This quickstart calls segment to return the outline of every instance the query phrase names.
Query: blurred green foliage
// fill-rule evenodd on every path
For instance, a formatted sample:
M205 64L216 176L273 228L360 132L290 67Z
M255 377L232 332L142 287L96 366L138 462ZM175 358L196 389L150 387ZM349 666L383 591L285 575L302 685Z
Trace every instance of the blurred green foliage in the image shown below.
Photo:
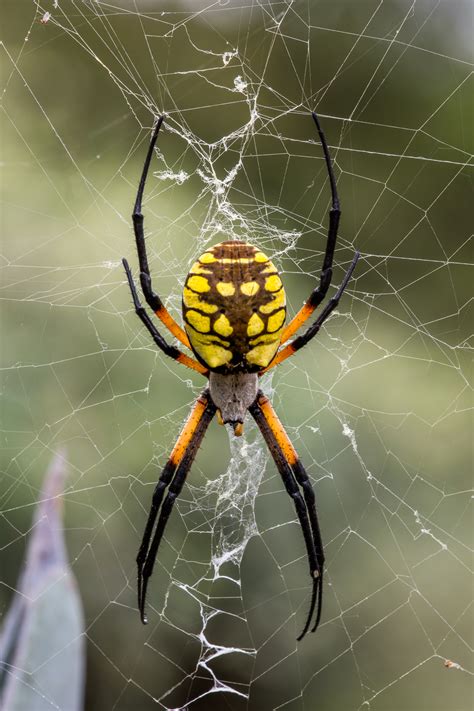
M445 656L468 668L471 627L468 547L471 539L468 351L472 207L472 91L466 21L472 11L467 2L301 2L144 3L59 2L59 7L7 0L2 9L2 365L1 610L5 613L16 584L42 476L54 450L66 445L71 469L70 486L65 495L68 548L85 606L88 653L87 709L180 708L209 687L209 670L196 666L201 642L180 630L201 632L199 605L169 578L192 584L209 563L212 537L189 531L212 525L214 499L204 508L206 485L227 470L229 455L228 433L212 425L172 522L150 588L150 626L142 628L136 611L134 561L155 480L202 380L157 354L133 313L120 262L125 254L136 267L130 215L153 116L160 110L169 115L153 170L187 171L184 184L151 178L144 209L152 269L159 291L178 318L183 275L206 241L242 235L276 256L294 311L315 285L325 244L329 187L309 111L318 109L334 157L343 211L334 281L337 285L356 247L363 257L344 301L318 340L274 375L275 405L310 472L316 488L328 564L324 617L319 633L298 646L294 641L308 602L307 571L293 509L271 464L254 507L260 535L250 540L240 571L241 595L223 581L201 585L218 609L231 609L249 622L242 627L218 615L206 630L215 643L258 649L258 655L223 655L209 666L250 701L225 692L206 696L191 709L356 709L369 700L371 711L469 709L469 675L442 667ZM211 155L216 179L223 180L240 156L243 164L226 198L240 219L229 218L196 171L209 169L204 156ZM230 135L249 121L253 109L259 116L246 141ZM211 152L204 142L218 142L224 135L231 138ZM159 620L166 595L166 622Z

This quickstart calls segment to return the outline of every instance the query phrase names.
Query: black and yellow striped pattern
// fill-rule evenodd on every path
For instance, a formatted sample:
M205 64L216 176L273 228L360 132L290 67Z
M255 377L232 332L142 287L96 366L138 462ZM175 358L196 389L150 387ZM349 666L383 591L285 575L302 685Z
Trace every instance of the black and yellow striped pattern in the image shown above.
M284 289L276 268L266 255L250 244L237 241L219 243L208 249L192 267L187 277L183 293L183 316L186 330L192 349L199 361L213 371L224 373L237 372L257 372L267 367L274 357L280 344L282 331L286 316L286 298Z

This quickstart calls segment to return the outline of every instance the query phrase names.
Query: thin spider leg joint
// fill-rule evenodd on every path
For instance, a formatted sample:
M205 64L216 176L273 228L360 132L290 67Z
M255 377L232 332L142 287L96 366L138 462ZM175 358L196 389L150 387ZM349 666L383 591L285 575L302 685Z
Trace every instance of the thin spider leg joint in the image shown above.
M146 272L140 272L140 281L142 289L147 301L154 313L161 321L166 328L186 347L191 349L189 339L186 333L173 318L156 293L152 289L151 277Z
M347 286L361 254L357 250L341 284L336 293L327 304L321 313L311 326L301 335L296 338L289 344L279 351L271 363L262 373L278 365L291 356L307 344L319 331L323 324L337 306L343 293Z
M167 343L158 331L140 302L129 264L127 260L122 260L126 274L136 313L151 335L155 343L166 355L189 368L198 372L204 375L208 375L208 369L192 358L183 353L177 348Z

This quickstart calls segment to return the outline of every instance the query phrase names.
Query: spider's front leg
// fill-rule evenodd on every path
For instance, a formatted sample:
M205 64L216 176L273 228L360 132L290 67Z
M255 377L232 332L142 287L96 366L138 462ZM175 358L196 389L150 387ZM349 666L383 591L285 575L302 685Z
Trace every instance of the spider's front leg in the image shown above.
M126 259L122 260L126 274L136 313L151 335L155 343L166 355L180 363L204 375L208 376L208 370L194 359L183 353L177 348L169 344L161 335L151 320L139 299L136 286L134 282L130 267Z
M319 331L323 324L337 306L343 293L347 286L351 278L358 261L360 253L357 251L343 280L335 295L331 298L315 321L308 327L306 331L280 350L267 368L262 373L278 365L285 360L290 357L307 344Z

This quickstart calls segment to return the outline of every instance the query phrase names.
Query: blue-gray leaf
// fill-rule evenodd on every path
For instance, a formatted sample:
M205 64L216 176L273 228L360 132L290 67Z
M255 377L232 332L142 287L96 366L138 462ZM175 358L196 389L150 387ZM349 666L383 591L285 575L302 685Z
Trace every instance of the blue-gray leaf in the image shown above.
M33 528L28 542L25 565L19 581L18 589L6 618L0 637L0 706L3 711L39 711L55 709L62 711L81 711L83 704L85 661L85 645L82 607L75 579L68 564L61 519L62 495L65 479L65 463L63 454L57 454L47 474L41 499L37 507Z

